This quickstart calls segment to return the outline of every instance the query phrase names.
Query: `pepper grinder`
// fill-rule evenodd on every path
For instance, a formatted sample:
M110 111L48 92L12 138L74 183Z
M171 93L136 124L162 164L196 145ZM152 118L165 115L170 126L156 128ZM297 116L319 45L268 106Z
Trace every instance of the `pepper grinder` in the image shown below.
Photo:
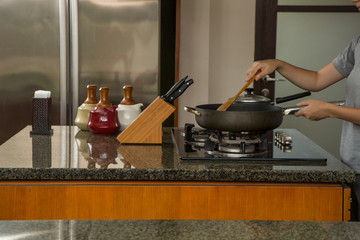
M124 97L118 106L117 110L118 118L121 124L120 131L122 131L134 121L141 112L141 107L144 105L141 103L136 104L132 97L132 93L133 87L129 85L125 85L123 88L124 92Z
M75 123L80 129L84 131L88 131L87 123L88 123L90 112L96 105L97 101L96 92L96 85L87 85L87 97L85 101L79 106L76 118L75 119Z

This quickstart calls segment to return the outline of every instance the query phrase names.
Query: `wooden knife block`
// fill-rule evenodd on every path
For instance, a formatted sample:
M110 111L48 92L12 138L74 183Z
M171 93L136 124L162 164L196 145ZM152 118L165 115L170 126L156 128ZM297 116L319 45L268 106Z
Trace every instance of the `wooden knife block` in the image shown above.
M162 144L162 123L174 112L176 108L172 105L166 102L159 97L157 97L125 130L124 130L118 135L117 140L121 143L147 144Z

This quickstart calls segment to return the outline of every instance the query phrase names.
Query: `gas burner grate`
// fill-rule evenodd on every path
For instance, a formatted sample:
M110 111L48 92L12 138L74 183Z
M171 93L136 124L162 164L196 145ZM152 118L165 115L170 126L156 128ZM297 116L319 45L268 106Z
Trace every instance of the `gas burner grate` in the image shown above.
M259 136L253 135L247 135L235 133L225 132L226 133L222 132L218 133L214 133L210 134L209 139L215 143L217 144L224 145L222 144L231 145L240 145L244 143L247 144L256 144L261 142L261 140Z
M225 158L262 158L266 157L267 153L267 151L261 151L248 153L234 152L218 151L214 150L216 151L206 151L207 157L218 158L220 157Z
M204 161L211 163L218 162L222 164L225 162L238 162L256 164L270 163L276 165L297 165L301 164L322 166L326 164L327 157L321 152L321 148L315 147L309 143L308 139L298 131L291 129L279 129L273 132L248 132L234 133L223 131L218 131L200 128L195 128L193 124L186 124L184 128L173 128L173 135L179 152L180 158L188 163L198 163Z
M219 131L203 129L195 129L193 124L186 124L185 129L184 136L185 144L199 148L203 148L208 154L213 155L222 155L222 157L236 157L263 156L266 152L262 146L262 142L260 134L254 133L244 132L236 133L224 131ZM191 147L186 147L189 149Z

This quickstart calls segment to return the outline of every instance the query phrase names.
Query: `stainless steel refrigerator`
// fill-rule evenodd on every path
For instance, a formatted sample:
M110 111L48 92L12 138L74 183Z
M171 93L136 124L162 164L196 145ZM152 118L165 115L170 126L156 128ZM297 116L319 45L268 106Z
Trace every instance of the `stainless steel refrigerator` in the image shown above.
M86 98L86 85L91 84L110 88L109 97L112 104L119 104L123 96L123 86L129 84L133 86L133 95L135 102L142 102L146 106L160 94L160 56L161 36L160 32L161 0L0 0L0 119L1 133L0 144L25 126L31 124L32 98L35 90L48 90L52 92L52 124L61 125L72 124L78 107ZM172 85L174 78L165 80Z

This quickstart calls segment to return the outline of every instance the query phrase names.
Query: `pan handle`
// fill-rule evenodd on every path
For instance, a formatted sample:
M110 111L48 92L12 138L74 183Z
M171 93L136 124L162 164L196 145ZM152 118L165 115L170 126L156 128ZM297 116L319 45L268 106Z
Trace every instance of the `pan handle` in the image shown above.
M300 107L291 107L283 108L283 114L286 115L292 115L299 110L305 107L302 106ZM341 106L345 105L345 101L330 101L329 103L335 104L336 105Z
M283 114L286 115L292 115L296 112L303 108L304 107L288 107L283 109Z
M185 106L184 109L185 111L195 114L195 115L199 116L202 114L200 112L195 110L196 109L191 107Z
M277 104L293 100L307 96L310 96L311 94L312 93L308 91L306 92L300 93L285 97L280 97L276 98L276 102Z

